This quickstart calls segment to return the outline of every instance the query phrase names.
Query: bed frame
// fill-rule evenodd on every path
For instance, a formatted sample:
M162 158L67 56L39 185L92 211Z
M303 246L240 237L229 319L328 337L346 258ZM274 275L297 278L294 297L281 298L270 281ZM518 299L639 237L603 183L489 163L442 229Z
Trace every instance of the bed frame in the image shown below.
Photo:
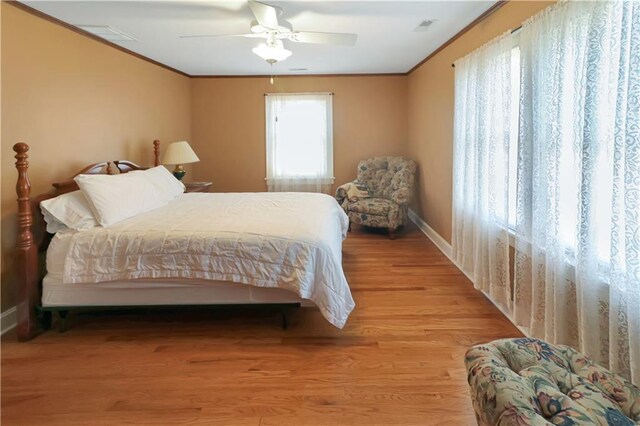
M31 187L28 175L29 161L29 146L25 143L18 143L13 146L16 160L15 165L18 172L16 188L18 209L17 220L17 244L15 260L18 280L17 325L17 337L19 341L28 341L51 326L52 313L57 312L61 320L61 330L66 329L66 315L71 308L75 311L119 309L124 310L134 309L143 307L147 309L189 307L193 305L168 306L164 305L97 307L45 307L41 306L42 290L42 280L46 272L44 262L40 257L45 253L53 235L46 232L46 224L40 208L41 201L80 189L73 178L82 174L115 174L112 163L119 173L148 169L128 160L117 160L92 164L82 169L68 180L52 183L53 190L31 199ZM251 306L269 306L281 309L283 329L287 326L286 308L299 307L301 303L256 303ZM154 166L159 166L160 140L153 140ZM231 305L195 305L201 308L227 306Z

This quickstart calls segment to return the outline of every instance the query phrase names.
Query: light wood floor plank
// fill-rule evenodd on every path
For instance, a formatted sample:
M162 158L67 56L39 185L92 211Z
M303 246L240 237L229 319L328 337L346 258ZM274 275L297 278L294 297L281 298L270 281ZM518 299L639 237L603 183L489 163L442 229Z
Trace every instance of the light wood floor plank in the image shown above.
M520 336L520 332L511 324L417 228L410 226L395 240L355 227L344 244L344 266L357 306L344 330L337 330L326 322L316 309L302 309L292 314L289 330L281 330L278 316L274 312L243 310L220 313L202 311L76 316L65 334L50 331L27 343L19 344L12 333L2 337L2 425L84 425L167 424L252 426L303 425L465 425L474 423L462 357L469 346L499 338Z

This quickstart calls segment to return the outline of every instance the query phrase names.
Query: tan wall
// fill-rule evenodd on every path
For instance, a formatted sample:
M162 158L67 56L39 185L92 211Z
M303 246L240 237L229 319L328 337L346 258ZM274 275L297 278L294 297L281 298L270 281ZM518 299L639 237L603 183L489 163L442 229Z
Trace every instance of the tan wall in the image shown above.
M190 140L202 161L193 167L186 180L213 180L215 191L262 191L266 189L264 99L265 92L334 92L334 169L337 185L353 179L359 159L375 155L408 155L419 162L418 199L414 206L422 218L447 240L451 241L452 145L454 75L450 63L508 29L516 27L524 20L552 2L509 2L408 76L332 77L277 77L274 87L263 77L239 78L187 78L163 69L35 17L2 2L1 10L2 92L1 118L1 222L2 311L15 304L15 275L12 258L15 236L15 172L11 146L22 140L31 145L31 182L35 194L47 191L50 182L68 177L88 163L121 158L146 163L151 161L150 141L158 137L164 142L182 139Z
M447 241L451 242L452 216L452 178L454 91L454 70L451 63L507 30L516 28L525 20L553 2L511 1L444 49L408 76L408 135L409 139L408 154L419 163L418 199L414 207L422 218Z
M276 78L274 86L270 85L268 78L198 78L192 80L192 141L195 150L202 161L194 166L193 180L213 180L215 191L265 191L266 164L265 153L265 108L264 92L334 92L334 173L337 185L354 179L358 161L370 156L387 155L406 155L407 129L406 76L360 77L290 77Z
M15 239L15 173L12 146L19 141L30 143L32 194L47 192L51 182L67 178L88 163L125 158L148 164L152 161L152 140L158 138L165 142L190 138L190 79L146 62L31 15L3 2L1 18L2 61L1 65L2 105L1 153L2 311L15 304L15 275L12 258Z

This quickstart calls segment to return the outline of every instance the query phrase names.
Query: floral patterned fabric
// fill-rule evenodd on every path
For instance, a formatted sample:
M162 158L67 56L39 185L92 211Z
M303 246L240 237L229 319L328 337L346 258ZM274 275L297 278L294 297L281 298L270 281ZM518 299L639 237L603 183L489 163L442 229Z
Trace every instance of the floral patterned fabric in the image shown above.
M388 215L391 208L392 201L387 199L379 198L367 198L363 199L359 199L349 203L349 211L351 212L372 214L373 215Z
M592 362L589 358L567 346L551 345L541 340L529 338L499 340L472 348L466 353L465 361L474 409L479 425L635 425L640 424L640 389L621 377Z
M413 196L416 168L416 163L412 160L401 157L374 157L360 162L358 166L358 173L356 182L360 185L365 185L369 190L371 198L351 200L347 199L347 184L338 188L336 192L336 198L349 216L350 222L367 226L388 228L393 230L405 224L407 219L407 207Z

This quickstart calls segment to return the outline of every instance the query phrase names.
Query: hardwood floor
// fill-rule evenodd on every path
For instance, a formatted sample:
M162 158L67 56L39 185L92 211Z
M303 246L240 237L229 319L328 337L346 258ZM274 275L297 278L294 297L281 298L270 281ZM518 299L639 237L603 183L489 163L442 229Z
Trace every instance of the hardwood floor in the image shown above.
M27 343L17 343L11 332L2 338L2 425L56 425L189 424L246 426L295 425L475 425L462 358L468 346L498 338L520 336L520 332L479 292L421 232L411 225L392 242L386 236L354 228L344 245L344 268L357 305L344 330L333 329L314 309L303 308L292 315L290 328L283 332L277 314L267 311L235 310L220 313L198 312L175 312L108 315L83 315L72 319L68 332L49 331Z

